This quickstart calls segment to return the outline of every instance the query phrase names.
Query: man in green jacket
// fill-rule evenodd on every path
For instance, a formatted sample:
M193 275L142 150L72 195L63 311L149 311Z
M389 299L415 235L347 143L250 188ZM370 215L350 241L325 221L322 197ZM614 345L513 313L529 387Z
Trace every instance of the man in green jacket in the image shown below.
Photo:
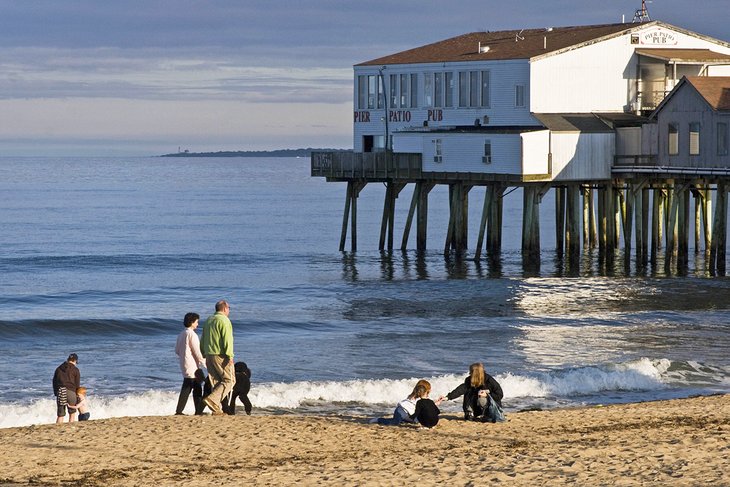
M232 324L229 318L230 308L225 299L217 302L215 308L216 312L206 320L203 329L201 344L201 352L205 358L212 388L211 393L203 398L203 402L209 407L214 415L224 415L221 406L222 399L232 391L235 380L235 376L233 364L233 335Z

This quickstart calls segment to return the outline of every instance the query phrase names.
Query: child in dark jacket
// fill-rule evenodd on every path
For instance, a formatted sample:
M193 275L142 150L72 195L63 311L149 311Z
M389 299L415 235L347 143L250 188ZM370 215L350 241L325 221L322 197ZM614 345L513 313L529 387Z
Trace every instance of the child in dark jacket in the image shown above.
M416 403L415 412L409 417L418 421L421 426L427 428L433 428L438 424L440 411L437 405L441 402L441 398L435 402L428 397L429 393L425 386L416 386L416 395L419 399Z

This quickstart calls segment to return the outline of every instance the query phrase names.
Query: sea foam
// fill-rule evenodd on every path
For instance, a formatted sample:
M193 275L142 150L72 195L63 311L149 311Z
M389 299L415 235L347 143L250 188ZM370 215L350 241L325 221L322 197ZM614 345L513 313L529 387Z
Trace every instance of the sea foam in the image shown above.
M616 391L656 391L690 383L704 387L706 392L723 391L727 385L727 371L686 362L675 364L665 359L654 360L644 358L623 363L571 368L548 372L504 373L495 376L503 388L505 408L509 411L539 403L543 407L584 403L587 396L597 400L603 395ZM290 383L253 383L249 397L256 411L332 414L353 414L386 415L392 412L394 405L409 394L421 376L404 379L365 379L342 381L301 381ZM88 396L92 420L114 417L168 415L174 413L178 395L177 391L150 390L145 392L115 397L96 396L92 393ZM23 403L0 404L0 428L55 422L55 401L50 398ZM435 398L448 393L464 381L466 374L449 374L425 378L432 384L431 398ZM443 412L458 412L461 408L461 401L455 400L441 404ZM192 414L193 405L190 397L185 413Z

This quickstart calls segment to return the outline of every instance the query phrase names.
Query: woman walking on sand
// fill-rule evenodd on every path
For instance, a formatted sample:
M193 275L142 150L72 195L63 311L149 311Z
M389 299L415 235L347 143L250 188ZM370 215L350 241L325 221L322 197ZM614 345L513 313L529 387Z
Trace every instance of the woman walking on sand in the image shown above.
M504 420L501 403L503 396L502 388L492 376L486 373L481 362L470 364L469 375L464 382L446 396L438 399L443 400L451 400L464 395L463 403L464 419L468 420L495 422Z
M187 313L184 317L183 323L185 328L178 336L176 343L175 351L179 358L180 367L183 377L183 383L180 392L175 415L182 415L190 394L192 390L196 415L201 415L204 407L202 400L203 394L202 383L196 379L196 372L198 368L204 365L204 359L200 350L199 339L195 331L199 323L199 315L195 313Z

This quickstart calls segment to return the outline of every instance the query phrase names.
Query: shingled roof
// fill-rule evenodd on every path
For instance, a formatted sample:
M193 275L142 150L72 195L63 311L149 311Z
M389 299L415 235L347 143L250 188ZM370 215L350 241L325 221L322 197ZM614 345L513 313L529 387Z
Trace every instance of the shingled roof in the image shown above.
M625 33L637 28L645 28L650 25L661 24L657 21L638 24L625 23L551 28L545 29L528 29L491 32L474 32L441 41L361 63L356 66L426 63L520 59L527 59L621 34ZM480 45L489 48L486 52L479 52Z
M714 110L719 110L726 111L730 110L730 77L711 76L709 77L687 77L687 81L695 88Z

